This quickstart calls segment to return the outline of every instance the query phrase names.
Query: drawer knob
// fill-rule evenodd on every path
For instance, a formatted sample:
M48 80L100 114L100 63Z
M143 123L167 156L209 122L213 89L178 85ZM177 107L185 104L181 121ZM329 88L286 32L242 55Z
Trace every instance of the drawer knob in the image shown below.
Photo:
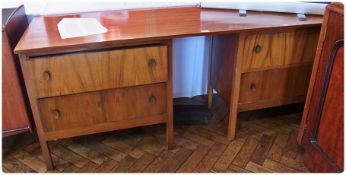
M255 83L251 83L250 88L250 89L252 92L256 92L257 88Z
M261 47L261 46L257 44L254 48L255 53L260 53L262 48Z
M152 103L156 103L156 97L153 95L152 94L149 98L149 102Z
M43 74L43 79L47 81L49 81L51 79L51 75L49 71L44 71Z
M254 92L257 90L255 82L254 84L253 82L250 86L250 90Z
M100 109L103 105L102 101L98 101L97 104L97 105Z
M157 63L156 64L156 60L152 58L152 60L151 58L148 62L148 67L151 69L155 68Z
M60 116L61 115L59 110L55 109L56 110L52 110L52 113L51 111L53 118L58 119Z

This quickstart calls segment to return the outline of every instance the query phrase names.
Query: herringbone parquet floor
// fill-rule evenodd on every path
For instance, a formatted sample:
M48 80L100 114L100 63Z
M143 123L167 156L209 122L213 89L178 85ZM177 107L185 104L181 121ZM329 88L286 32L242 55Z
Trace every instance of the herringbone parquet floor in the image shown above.
M56 169L48 172L308 172L302 162L303 150L297 145L296 140L302 109L301 105L293 105L284 107L245 112L239 114L237 134L236 140L230 142L225 138L227 118L227 111L222 101L216 95L208 125L197 125L189 126L183 125L175 126L175 149L166 151L165 140L165 125L158 125L98 134L55 141L49 144ZM4 172L47 172L36 135L30 133L3 139L3 162L2 167ZM206 96L200 96L192 99L176 99L174 103L185 104L197 104L206 103Z

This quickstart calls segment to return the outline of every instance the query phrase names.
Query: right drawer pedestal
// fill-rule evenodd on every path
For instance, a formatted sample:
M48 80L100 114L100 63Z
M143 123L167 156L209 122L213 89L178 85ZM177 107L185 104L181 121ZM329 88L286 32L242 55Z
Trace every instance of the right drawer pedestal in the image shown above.
M304 102L310 77L312 64L318 41L320 28L318 27L310 27L312 28L291 29L284 31L260 32L220 35L213 37L212 55L210 80L208 90L209 95L208 106L211 106L212 98L211 94L214 88L229 107L228 139L233 140L236 135L237 113L243 111L259 109L295 103Z

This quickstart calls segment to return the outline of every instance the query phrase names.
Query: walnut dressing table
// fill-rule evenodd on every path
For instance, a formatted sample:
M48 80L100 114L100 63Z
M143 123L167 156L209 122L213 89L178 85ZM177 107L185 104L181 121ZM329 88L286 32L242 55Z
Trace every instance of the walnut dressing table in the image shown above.
M172 39L179 37L208 35L212 37L212 54L209 93L209 104L211 105L211 91L215 88L230 108L228 138L233 139L235 135L237 111L241 111L297 102L304 100L320 26L322 21L322 16L308 16L308 21L299 21L295 14L249 12L247 17L240 17L237 11L228 10L202 9L197 6L111 11L34 17L15 49L15 53L19 55L43 155L49 169L53 166L47 142L52 140L114 130L162 123L166 123L168 147L173 144L172 63ZM64 17L90 17L95 18L108 29L107 33L68 39L61 39L56 24Z

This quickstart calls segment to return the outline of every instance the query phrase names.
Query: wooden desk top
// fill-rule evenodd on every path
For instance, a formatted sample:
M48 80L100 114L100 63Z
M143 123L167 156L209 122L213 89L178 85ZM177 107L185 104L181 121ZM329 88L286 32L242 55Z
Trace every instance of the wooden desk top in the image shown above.
M261 12L248 12L247 17L239 17L238 11L230 10L202 9L199 7L181 7L179 8L164 8L156 9L124 10L82 13L56 16L45 16L35 17L30 24L15 49L15 53L31 55L50 53L55 53L86 50L91 48L110 47L113 45L126 44L137 42L146 42L157 41L179 37L217 34L224 33L248 32L262 30L295 28L320 26L322 22L322 16L318 16L308 15L308 21L299 21L296 14L275 13ZM61 39L60 35L58 31L57 24L63 17L93 17L98 19L102 25L108 29L107 33L67 39Z

